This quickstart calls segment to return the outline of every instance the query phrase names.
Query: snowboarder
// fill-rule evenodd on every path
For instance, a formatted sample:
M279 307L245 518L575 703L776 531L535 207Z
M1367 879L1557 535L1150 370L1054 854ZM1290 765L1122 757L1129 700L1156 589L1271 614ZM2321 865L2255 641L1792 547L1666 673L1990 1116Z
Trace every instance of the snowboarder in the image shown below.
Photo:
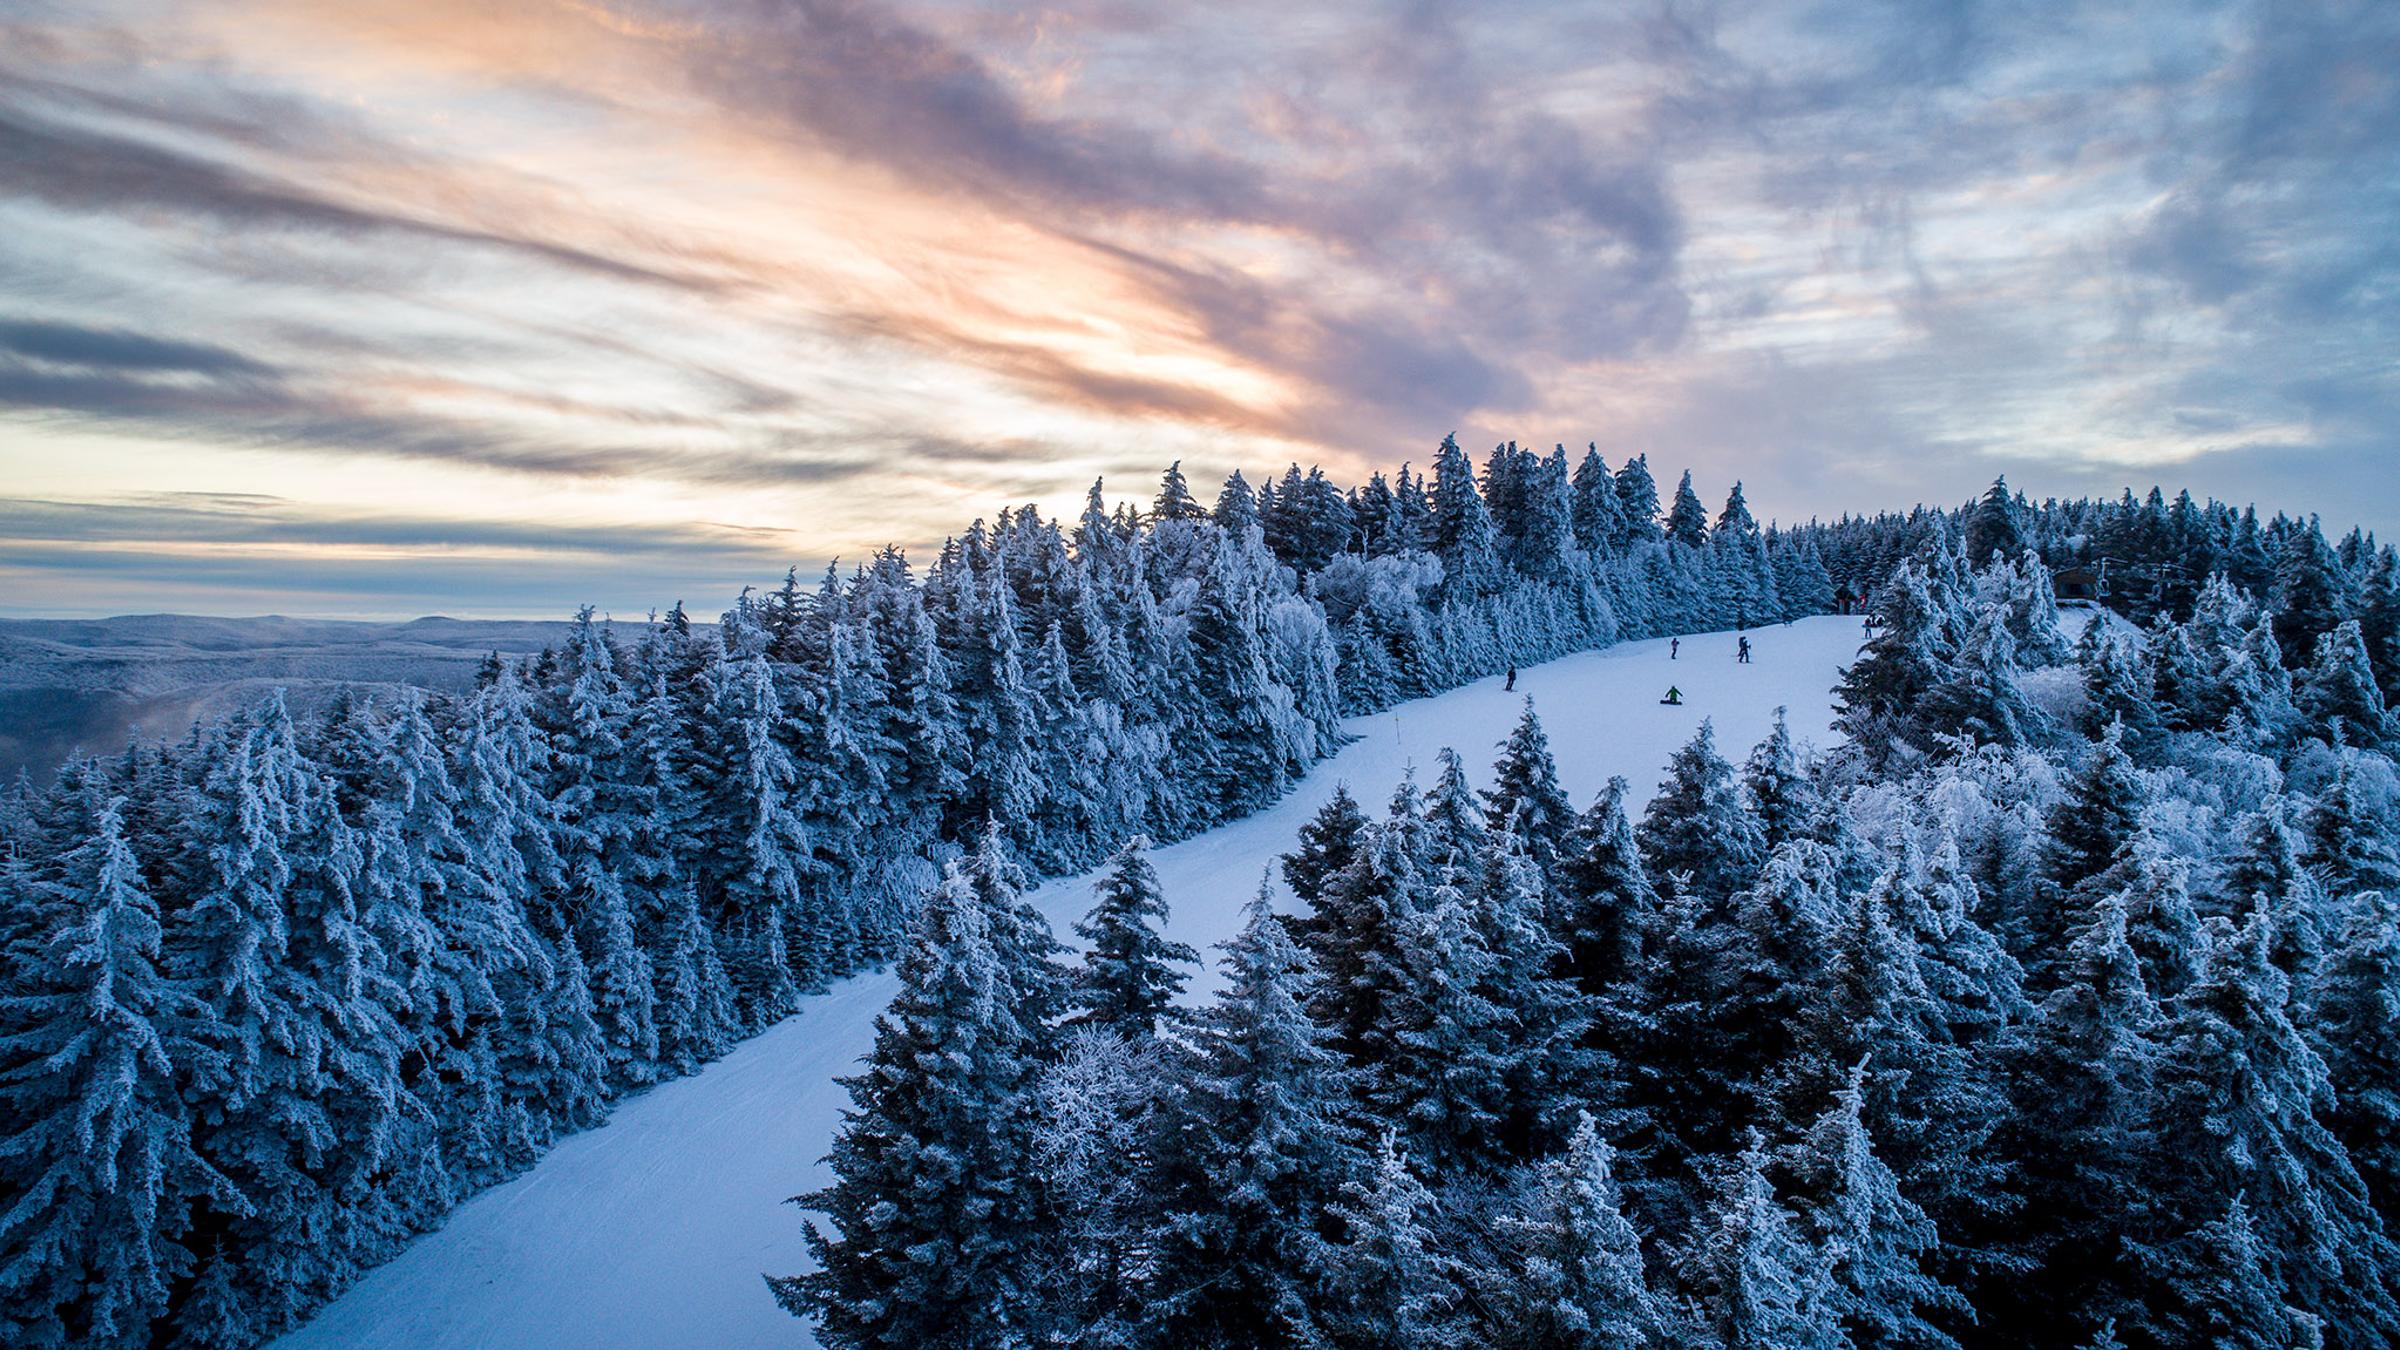
M1746 664L1751 663L1752 650L1750 640L1745 636L1738 639L1737 654L1737 663Z
M1663 705L1680 706L1683 700L1679 688L1671 685L1665 697L1660 700Z
M1504 686L1504 692L1513 692L1517 674L1516 669L1513 665L1507 668Z
M1679 637L1672 637L1670 640L1670 660L1677 659L1679 651Z

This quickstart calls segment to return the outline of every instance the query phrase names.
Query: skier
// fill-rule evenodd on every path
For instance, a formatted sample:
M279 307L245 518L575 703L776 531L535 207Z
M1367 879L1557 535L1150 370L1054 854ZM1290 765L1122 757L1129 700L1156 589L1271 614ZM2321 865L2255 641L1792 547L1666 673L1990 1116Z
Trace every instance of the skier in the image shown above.
M1517 673L1516 668L1512 665L1507 669L1504 686L1504 691L1513 691Z
M1683 700L1679 688L1671 685L1665 696L1660 701L1663 705L1680 706Z
M1737 649L1737 663L1746 664L1751 663L1751 642L1746 636L1739 639Z
M1677 659L1679 651L1679 637L1672 637L1670 640L1670 660Z

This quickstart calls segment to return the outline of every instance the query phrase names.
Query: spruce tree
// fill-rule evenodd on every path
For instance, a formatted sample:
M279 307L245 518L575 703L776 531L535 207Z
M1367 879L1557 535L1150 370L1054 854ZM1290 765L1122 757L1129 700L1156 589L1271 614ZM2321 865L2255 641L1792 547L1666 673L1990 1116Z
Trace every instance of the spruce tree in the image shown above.
M1832 1304L1855 1346L1956 1346L1944 1323L1972 1316L1968 1303L1927 1269L1941 1247L1939 1234L1922 1209L1902 1193L1897 1178L1876 1154L1864 1115L1866 1062L1862 1060L1799 1145L1792 1166L1809 1206L1807 1218L1832 1270Z
M1997 1283L1982 1307L1992 1335L2033 1341L2049 1334L2046 1328L2121 1315L2135 1298L2133 1266L2121 1241L2126 1219L2146 1204L2145 1156L2149 1137L2161 1018L2127 934L2122 905L2112 896L2101 901L2060 964L2060 977L2020 1045L2008 1052L2015 1112L2003 1134L2002 1152L2017 1161L2026 1207L2013 1227L2015 1258L2033 1269L2022 1281Z
M1769 852L1805 832L1820 807L1820 795L1808 774L1802 767L1792 741L1785 708L1777 706L1770 735L1753 750L1743 770L1742 785L1749 812L1758 822L1762 844Z
M1161 487L1153 503L1152 518L1157 521L1186 521L1204 519L1208 513L1192 496L1178 460L1170 465L1162 476Z
M1656 918L1657 897L1649 882L1635 834L1623 806L1628 787L1623 777L1613 777L1579 821L1562 864L1553 929L1567 950L1567 966L1588 997L1599 998L1627 988L1639 976L1644 947Z
M853 1101L832 1147L833 1184L793 1201L827 1216L833 1232L809 1225L810 1246L821 1268L809 1274L767 1280L779 1303L795 1315L815 1319L820 1338L839 1346L981 1347L1030 1339L1038 1274L1026 1261L1039 1228L1030 1089L1042 1052L1011 1005L1013 989L993 932L993 914L969 873L955 866L921 909L914 944L900 965L901 990L877 1021L875 1043L862 1072L841 1081Z
M1622 1198L1613 1171L1613 1153L1587 1112L1580 1112L1565 1148L1535 1164L1499 1223L1496 1246L1503 1259L1471 1276L1486 1308L1483 1335L1496 1350L1646 1350L1662 1341L1664 1320L1657 1299L1647 1286L1639 1236L1624 1215Z
M224 1176L194 1150L187 1105L178 1093L175 1038L193 1012L160 975L160 917L122 830L122 798L103 805L88 838L62 856L47 900L70 918L42 946L14 954L1 966L9 993L0 1003L0 1191L0 1331L12 1345L145 1345L174 1285L192 1269L187 1237L193 1198L203 1196L226 1213L247 1218L249 1207Z
M1494 768L1494 787L1485 795L1487 823L1493 831L1514 830L1525 842L1528 853L1545 877L1553 876L1576 825L1576 813L1559 783L1547 738L1528 695L1519 722L1502 746Z
M2364 759L2357 750L2340 750L2334 776L2319 793L2312 809L2305 815L2302 860L2317 874L2327 893L2339 899L2370 890L2400 894L2400 828L2370 805L2366 786L2357 780Z
M2379 891L2360 897L2326 967L2311 1029L2335 1097L2325 1120L2344 1144L2389 1232L2400 1224L2400 900Z
M1181 1344L1304 1348L1320 1343L1334 1205L1365 1166L1350 1114L1351 1075L1324 1031L1305 1011L1315 978L1311 964L1272 913L1269 892L1262 886L1237 937L1224 945L1226 988L1198 1019L1177 1113L1173 1220L1162 1239L1157 1316L1169 1340Z
M1777 1198L1766 1174L1767 1153L1755 1130L1738 1162L1726 1168L1713 1200L1695 1260L1707 1296L1705 1308L1714 1336L1730 1350L1838 1350L1849 1345L1837 1313L1834 1280L1824 1253L1811 1244L1788 1209Z
M2393 744L2393 726L2357 621L2348 620L2317 640L2314 658L2302 676L2294 695L2299 710L2311 725L2371 749Z
M2289 1019L2287 983L2270 962L2267 919L2257 914L2239 928L2217 919L2204 971L2176 1004L2163 1038L2150 1178L2161 1240L2208 1223L2236 1196L2244 1198L2264 1256L2267 1295L2322 1319L2332 1343L2377 1344L2400 1334L2400 1307L2393 1288L2400 1262L2345 1148L2324 1121L2335 1105L2326 1067ZM2160 1336L2175 1336L2174 1308L2207 1303L2212 1291L2169 1279L2153 1307Z
M2026 544L2015 499L2002 476L1996 480L1968 514L1965 524L1965 544L1970 562L1979 567L1991 561L1995 555L2004 560L2014 560L2025 550Z
M1449 884L1436 886L1424 907L1402 917L1396 928L1393 979L1378 1006L1378 1017L1361 1030L1359 1061L1370 1068L1365 1094L1379 1116L1405 1131L1409 1141L1439 1173L1496 1167L1503 1158L1501 1133L1508 1111L1515 1028L1506 1011L1491 999L1495 963L1471 899Z
M1498 588L1500 581L1497 531L1490 512L1478 489L1471 461L1453 437L1446 438L1437 453L1431 497L1430 547L1444 566L1443 595L1452 600L1471 600Z
M2272 632L2287 668L2297 669L2316 649L2318 640L2331 632L2346 619L2350 607L2339 563L2327 545L2314 520L2290 530L2275 563L2274 585L2276 610L2272 618Z
M1588 554L1598 557L1614 556L1627 544L1627 531L1623 509L1613 476L1594 444L1577 465L1572 480L1572 522L1578 544Z
M1439 1350L1473 1344L1460 1307L1456 1264L1437 1248L1434 1227L1439 1208L1432 1194L1412 1172L1392 1132L1383 1133L1365 1176L1351 1184L1331 1212L1344 1229L1344 1240L1332 1257L1335 1304L1330 1320L1333 1344L1365 1350L1402 1346Z
M1705 719L1692 741L1672 754L1667 767L1667 782L1646 809L1639 833L1647 873L1670 888L1720 900L1750 882L1767 855L1761 825L1744 806L1731 766L1717 752L1712 722Z
M1707 513L1692 486L1690 471L1686 470L1679 482L1664 527L1667 540L1695 549L1701 548L1707 542Z
M1616 472L1615 485L1624 522L1625 541L1628 546L1657 542L1660 537L1658 522L1660 511L1658 491L1645 454L1629 460Z
M1946 603L1912 561L1893 574L1875 598L1875 618L1880 626L1862 647L1859 660L1842 672L1836 693L1837 707L1835 727L1851 739L1877 768L1888 764L1893 757L1930 748L1918 715L1923 701L1950 673L1956 650Z
M1075 931L1089 943L1074 998L1082 1010L1069 1023L1108 1028L1132 1045L1152 1040L1189 978L1181 967L1197 963L1198 955L1190 946L1160 936L1168 915L1157 874L1143 855L1149 841L1136 835L1108 862L1104 876L1095 886L1096 904Z
M1347 868L1357 853L1368 822L1344 782L1336 782L1332 796L1299 830L1297 847L1279 860L1283 879L1303 905L1312 911L1320 904L1331 879Z

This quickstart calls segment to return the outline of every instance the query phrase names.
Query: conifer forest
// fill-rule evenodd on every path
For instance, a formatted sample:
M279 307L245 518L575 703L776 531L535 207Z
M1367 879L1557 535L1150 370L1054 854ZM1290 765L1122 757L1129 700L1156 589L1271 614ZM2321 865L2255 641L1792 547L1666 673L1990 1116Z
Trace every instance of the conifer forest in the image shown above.
M521 1174L625 1098L691 1075L861 971L897 971L820 1187L795 1195L810 1268L759 1270L799 1344L956 1350L1056 1347L2376 1347L2400 1342L2400 557L2367 534L2184 495L2032 501L2003 483L1957 507L1764 526L1738 483L1712 512L1688 474L1664 491L1644 459L1497 446L1479 466L1452 439L1432 459L1344 487L1314 469L1196 489L1176 466L1139 496L1092 494L1074 521L1012 507L915 559L896 549L640 623L579 612L535 658L489 661L469 691L344 698L320 713L270 695L242 715L67 763L0 796L0 1342L25 1346L255 1346L290 1331L475 1195ZM1585 801L1562 788L1538 694L1502 744L1460 744L1395 781L1348 782L1260 867L1239 932L1207 951L1171 938L1153 850L1271 808L1372 713L1573 654L1653 638L1752 632L1837 613L1859 638L1835 685L1836 737L1723 745L1705 722L1645 802L1621 778ZM1060 934L1024 898L1036 881L1099 869L1087 917Z

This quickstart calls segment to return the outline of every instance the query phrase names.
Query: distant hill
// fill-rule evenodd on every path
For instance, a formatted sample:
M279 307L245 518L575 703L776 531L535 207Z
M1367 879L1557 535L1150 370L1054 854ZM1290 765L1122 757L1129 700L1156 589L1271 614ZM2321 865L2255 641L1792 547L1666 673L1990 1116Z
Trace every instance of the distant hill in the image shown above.
M222 618L175 615L138 615L96 620L0 620L0 774L11 779L21 769L44 778L76 748L107 754L122 748L132 734L179 737L197 720L213 719L247 705L273 688L285 688L297 711L320 707L342 687L464 689L485 654L526 655L561 639L564 621L491 621L428 617L402 623L313 620L282 617Z

